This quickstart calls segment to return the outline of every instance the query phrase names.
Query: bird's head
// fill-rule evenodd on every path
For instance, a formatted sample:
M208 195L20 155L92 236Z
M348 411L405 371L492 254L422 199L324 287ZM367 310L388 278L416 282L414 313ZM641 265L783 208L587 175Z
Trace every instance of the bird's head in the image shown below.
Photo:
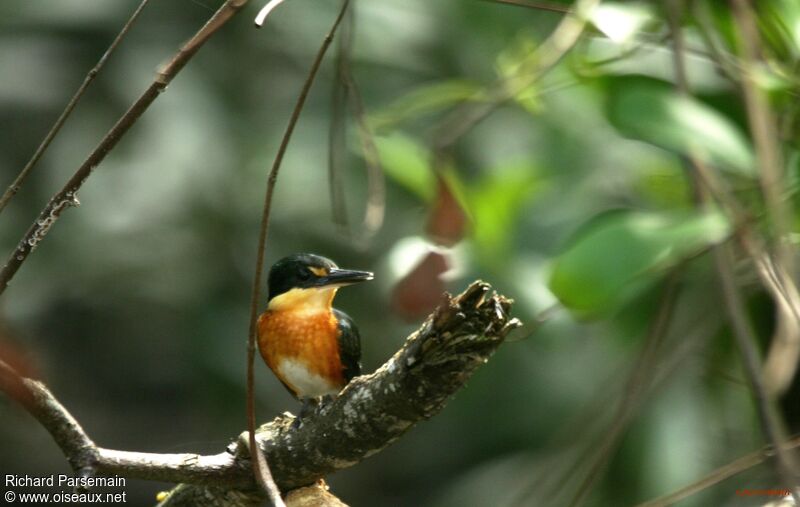
M372 272L341 269L331 260L315 254L302 253L291 255L280 260L271 267L268 278L269 299L268 308L272 310L282 310L293 309L309 311L329 310L334 296L339 287L374 279Z

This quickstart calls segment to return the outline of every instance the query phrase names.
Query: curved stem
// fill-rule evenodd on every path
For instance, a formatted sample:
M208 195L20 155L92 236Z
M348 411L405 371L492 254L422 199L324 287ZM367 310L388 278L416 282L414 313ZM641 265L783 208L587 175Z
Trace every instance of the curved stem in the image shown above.
M344 16L350 0L344 0L340 11L317 53L294 108L268 177L260 226L255 270L251 295L249 327L247 351L246 395L247 424L249 435L249 449L256 449L255 434L254 369L254 363L256 343L258 306L260 300L264 258L273 194L280 168L289 143L310 90L323 59ZM257 458L252 461L253 471L256 478L269 495L272 502L276 507L283 506L283 502L272 478L270 470L261 453L254 452L251 454Z

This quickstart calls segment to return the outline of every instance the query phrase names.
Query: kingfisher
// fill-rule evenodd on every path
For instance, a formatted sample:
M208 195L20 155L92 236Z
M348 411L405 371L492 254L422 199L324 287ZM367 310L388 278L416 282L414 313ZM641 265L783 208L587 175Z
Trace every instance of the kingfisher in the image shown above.
M361 372L361 349L359 332L353 320L345 313L332 307L333 300L340 287L374 279L371 272L341 269L331 260L315 254L301 253L282 258L271 267L268 277L268 302L266 311L259 316L257 328L260 354L267 365L293 396L303 402L300 418L304 417L314 400L338 393L349 381Z

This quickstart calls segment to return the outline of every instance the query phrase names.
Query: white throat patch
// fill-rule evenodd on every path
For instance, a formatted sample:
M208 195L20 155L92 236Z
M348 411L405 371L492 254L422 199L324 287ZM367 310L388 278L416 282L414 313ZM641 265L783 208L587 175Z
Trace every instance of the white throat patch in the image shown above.
M329 311L338 287L325 287L321 288L292 289L271 299L268 305L268 309L272 311L283 311L287 310L298 311L310 314Z

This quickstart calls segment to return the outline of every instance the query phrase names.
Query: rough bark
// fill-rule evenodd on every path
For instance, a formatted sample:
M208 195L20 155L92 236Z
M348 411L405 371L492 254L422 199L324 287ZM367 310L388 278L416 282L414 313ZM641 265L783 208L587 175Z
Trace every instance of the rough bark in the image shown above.
M454 298L446 296L438 308L406 342L400 350L374 373L355 378L335 399L323 404L297 428L291 427L295 417L287 412L257 429L257 440L270 465L276 483L284 493L314 484L325 476L356 464L390 445L417 423L438 413L480 365L485 363L501 343L508 332L520 324L509 316L511 301L490 291L490 285L475 281L460 295ZM0 361L0 388L23 405L52 435L78 474L121 477L184 483L177 486L160 502L160 506L244 506L261 504L264 498L256 487L249 461L246 431L222 453L214 455L140 453L105 449L96 446L69 413L42 383L16 376L11 368Z
M509 331L520 324L508 316L511 302L502 296L489 295L490 285L476 281L456 298L447 297L437 309L407 341L398 352L374 373L353 379L335 400L322 406L297 429L292 428L293 415L285 414L258 428L257 437L261 449L265 452L277 485L284 491L311 484L329 474L354 465L385 448L399 438L416 423L431 417L442 409L450 397L462 387L475 370L492 355ZM193 486L180 485L162 505L166 506L187 505L256 505L260 500L256 497L249 502L221 503L216 491L203 485ZM243 433L230 451L245 458L247 436Z

